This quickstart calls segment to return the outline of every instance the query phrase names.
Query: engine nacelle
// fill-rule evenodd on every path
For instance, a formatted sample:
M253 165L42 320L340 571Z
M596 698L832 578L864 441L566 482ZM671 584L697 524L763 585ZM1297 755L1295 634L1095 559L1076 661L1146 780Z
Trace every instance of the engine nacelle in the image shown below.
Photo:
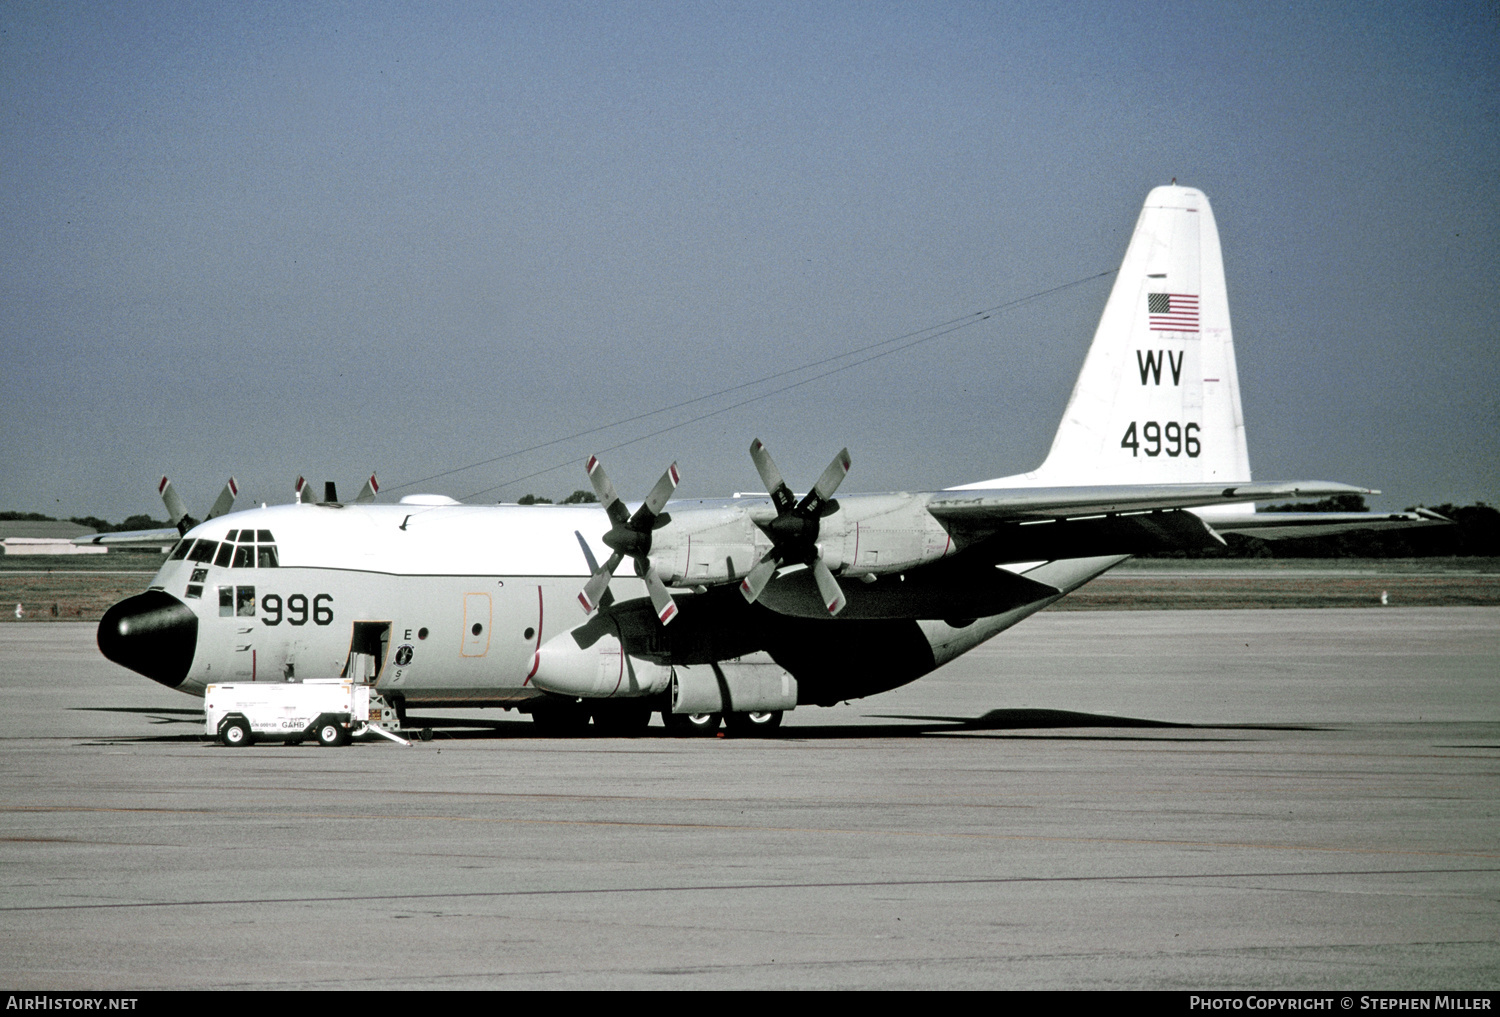
M713 585L741 579L770 547L770 542L754 523L746 510L739 508L695 509L674 511L668 525L653 532L649 559L668 586Z
M629 656L616 636L604 635L588 646L581 646L570 631L551 639L535 653L529 682L542 690L572 697L593 698L634 698L661 693L667 689L671 679L671 668Z
M910 494L894 494L880 497L865 497L849 504L858 514L842 509L822 519L818 541L824 562L837 574L858 575L882 575L895 573L940 560L953 551L948 533L926 509L924 500Z
M865 497L856 501L857 515L841 507L820 520L817 544L826 565L837 574L882 575L906 570L944 558L954 550L948 533L927 510L923 499L909 494L894 494L877 498ZM667 525L652 534L651 562L668 586L718 585L743 578L771 548L771 541L756 523L770 523L775 511L767 504L750 508L733 507L677 510Z

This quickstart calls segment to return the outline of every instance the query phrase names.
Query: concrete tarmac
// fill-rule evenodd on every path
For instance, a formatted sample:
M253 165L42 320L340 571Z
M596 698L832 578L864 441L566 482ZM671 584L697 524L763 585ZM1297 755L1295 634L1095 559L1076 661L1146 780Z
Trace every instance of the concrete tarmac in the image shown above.
M433 711L489 725L443 728L430 744L225 748L199 741L202 705L104 661L86 624L0 626L0 985L13 989L294 988L820 988L1497 989L1500 970L1500 607L1329 610L1044 613L907 689L830 709L796 710L776 739L539 739L516 713Z

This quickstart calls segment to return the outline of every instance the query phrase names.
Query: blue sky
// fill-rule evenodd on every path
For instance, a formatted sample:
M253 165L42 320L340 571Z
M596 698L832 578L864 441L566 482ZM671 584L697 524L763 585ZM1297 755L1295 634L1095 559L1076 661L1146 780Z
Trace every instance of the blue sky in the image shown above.
M161 514L154 481L166 472L191 502L205 505L232 472L250 500L285 501L299 473L351 492L372 469L395 495L425 489L487 501L585 487L585 457L808 376L800 373L530 452L521 450L1090 277L1117 267L1144 194L1174 177L1210 195L1223 241L1251 456L1257 479L1331 479L1383 488L1382 506L1500 498L1500 319L1496 299L1500 229L1500 17L1494 4L106 4L0 3L0 428L0 508L74 515ZM914 348L608 451L615 483L638 498L673 458L683 467L682 494L711 496L759 486L746 447L760 435L797 488L807 486L841 445L854 455L849 490L929 489L1030 469L1043 458L1107 294L1108 279L1081 283Z

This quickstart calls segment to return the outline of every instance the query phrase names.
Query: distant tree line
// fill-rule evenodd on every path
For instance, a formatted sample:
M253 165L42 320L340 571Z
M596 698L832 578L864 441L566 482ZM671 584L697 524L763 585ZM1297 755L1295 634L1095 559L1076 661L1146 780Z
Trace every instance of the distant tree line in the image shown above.
M6 511L0 511L0 521L65 521L92 528L101 533L167 528L172 524L165 520L157 520L143 514L130 516L118 524L113 524L97 517L71 517L66 520L60 520L43 514Z
M562 505L597 503L598 499L592 491L578 489L561 501ZM551 499L529 493L518 499L517 504L522 505L549 505L554 503Z

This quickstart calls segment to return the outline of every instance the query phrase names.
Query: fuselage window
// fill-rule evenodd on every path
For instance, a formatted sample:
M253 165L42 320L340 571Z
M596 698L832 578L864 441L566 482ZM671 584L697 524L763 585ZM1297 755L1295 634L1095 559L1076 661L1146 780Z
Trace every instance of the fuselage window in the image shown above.
M222 617L232 617L234 612L234 592L233 587L227 586L218 586L219 606L219 615Z
M169 560L181 560L185 558L194 541L183 539L178 542L169 556Z
M215 549L218 545L216 541L199 539L195 543L186 557L195 562L208 562L214 558Z
M240 545L234 548L232 568L255 568L255 550L253 546Z
M228 567L230 563L234 548L232 544L225 542L220 548L217 556L214 561L214 564L219 567Z
M257 557L257 566L260 568L274 568L279 566L277 550L274 545L262 544L258 546Z
M254 616L256 603L255 586L240 586L236 588L236 615L241 616Z

